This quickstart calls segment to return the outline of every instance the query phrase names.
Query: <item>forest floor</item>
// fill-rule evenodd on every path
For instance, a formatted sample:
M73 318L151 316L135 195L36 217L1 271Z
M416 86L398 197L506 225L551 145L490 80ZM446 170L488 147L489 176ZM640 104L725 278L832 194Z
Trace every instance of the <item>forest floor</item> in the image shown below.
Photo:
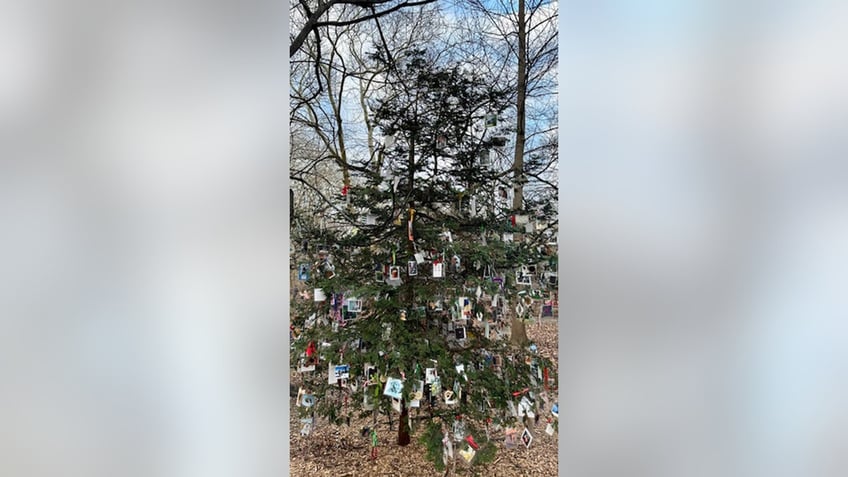
M459 444L455 445L453 461L449 463L447 471L436 471L433 464L427 460L425 447L417 440L423 430L412 433L410 445L402 447L396 445L397 423L395 419L393 430L389 430L388 423L378 423L377 430L379 438L378 453L376 460L370 459L370 440L361 435L361 428L370 425L370 419L352 419L350 425L334 426L318 419L311 435L304 437L300 435L301 424L292 398L292 414L290 420L290 475L294 477L403 477L463 475L484 475L488 477L546 477L558 475L557 433L550 435L546 434L547 419L551 418L550 405L546 406L537 424L529 429L534 437L528 449L521 443L513 449L507 449L504 444L504 430L494 431L490 434L491 441L497 444L497 454L491 463L469 466L458 456ZM527 329L528 338L537 345L539 354L558 364L558 328L556 320L545 320L540 323L528 324ZM556 392L549 392L551 404L557 401Z

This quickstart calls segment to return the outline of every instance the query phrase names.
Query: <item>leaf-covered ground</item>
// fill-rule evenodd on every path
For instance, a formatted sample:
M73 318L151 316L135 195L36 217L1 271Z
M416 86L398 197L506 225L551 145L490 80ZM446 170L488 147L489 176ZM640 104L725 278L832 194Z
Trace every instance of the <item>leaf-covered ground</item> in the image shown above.
M293 411L290 421L290 475L297 477L397 476L408 477L443 475L484 475L488 477L545 477L558 475L557 448L557 434L550 436L545 433L546 418L550 417L550 406L547 406L533 431L534 437L529 450L522 445L510 450L503 447L504 431L492 432L490 438L498 445L498 451L492 463L470 467L458 455L459 446L455 447L454 461L450 463L446 472L436 472L432 463L426 460L424 446L418 442L418 437L423 431L423 426L413 433L411 444L402 448L396 445L397 425L390 431L387 424L379 424L377 428L379 439L377 460L370 460L370 447L368 439L360 435L361 428L370 425L370 419L352 420L350 426L333 426L319 419L312 433L307 438L300 435L301 424L297 415ZM557 362L558 327L554 320L528 325L528 337L537 344L539 353ZM550 393L551 402L556 402L556 393Z

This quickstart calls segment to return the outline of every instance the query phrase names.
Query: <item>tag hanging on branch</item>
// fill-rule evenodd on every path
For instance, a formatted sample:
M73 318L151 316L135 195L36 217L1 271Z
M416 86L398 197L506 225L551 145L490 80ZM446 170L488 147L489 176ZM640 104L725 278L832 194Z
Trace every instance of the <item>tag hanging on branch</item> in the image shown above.
M411 218L408 222L408 238L410 242L414 242L413 227L413 222Z
M433 262L433 277L436 278L440 278L444 277L444 263L441 259L437 259L437 260Z
M442 442L443 444L443 464L447 465L449 460L451 460L454 458L453 453L453 443L450 437L448 432L445 430L443 434Z

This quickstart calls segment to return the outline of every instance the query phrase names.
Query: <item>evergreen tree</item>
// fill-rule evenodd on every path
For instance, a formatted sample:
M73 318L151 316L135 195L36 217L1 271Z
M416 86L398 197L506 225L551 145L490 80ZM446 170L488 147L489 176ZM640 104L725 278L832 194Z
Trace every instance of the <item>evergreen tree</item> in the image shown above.
M544 295L533 296L533 290L555 290L554 275L544 270L555 265L555 256L548 244L552 241L551 214L556 212L548 203L516 214L510 201L501 199L501 192L511 187L512 171L495 170L488 158L508 133L508 92L457 65L440 65L435 56L422 49L396 60L376 52L371 60L391 65L388 86L372 105L375 120L386 139L380 155L352 166L356 180L344 196L344 212L339 214L340 227L298 230L302 246L297 255L309 275L302 285L306 292L294 295L292 323L299 331L291 356L296 371L314 363L316 371L304 372L304 389L315 398L315 405L304 409L339 424L359 412L398 415L398 446L410 443L409 411L430 424L442 421L450 430L459 423L504 424L518 420L524 409L517 404L531 402L545 384L543 377L555 376L551 363L535 354L523 334L523 320L539 314ZM441 458L438 451L430 456L439 466ZM498 125L491 126L493 114Z

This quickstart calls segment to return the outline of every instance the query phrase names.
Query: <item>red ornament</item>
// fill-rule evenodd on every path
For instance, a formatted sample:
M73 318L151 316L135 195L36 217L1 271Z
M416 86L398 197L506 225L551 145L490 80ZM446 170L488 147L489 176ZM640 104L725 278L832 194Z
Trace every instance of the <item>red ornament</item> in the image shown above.
M529 388L526 388L520 391L512 392L513 396L518 396L527 392L528 390L529 392Z
M316 348L315 344L314 342L310 342L307 347L306 350L306 355L307 357L311 357L315 354Z

